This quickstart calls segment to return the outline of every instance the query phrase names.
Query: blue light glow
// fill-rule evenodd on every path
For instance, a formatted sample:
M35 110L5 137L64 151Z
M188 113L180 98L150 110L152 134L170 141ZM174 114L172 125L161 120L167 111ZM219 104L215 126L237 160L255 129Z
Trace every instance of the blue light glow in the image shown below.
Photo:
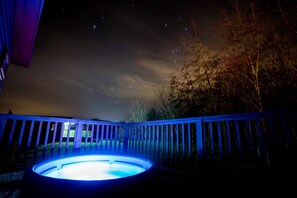
M46 177L50 177L59 179L80 180L107 180L120 178L127 177L141 173L152 167L152 163L150 161L138 158L132 157L112 155L88 155L84 156L79 156L63 158L44 162L37 164L33 167L33 171L41 175Z

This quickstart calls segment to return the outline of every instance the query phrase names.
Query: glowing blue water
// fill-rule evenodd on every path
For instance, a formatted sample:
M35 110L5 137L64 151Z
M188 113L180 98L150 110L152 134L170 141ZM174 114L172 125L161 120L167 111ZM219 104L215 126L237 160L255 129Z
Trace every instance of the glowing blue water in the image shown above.
M109 155L90 155L86 156L80 156L65 158L54 160L39 164L36 164L33 168L34 171L39 174L44 176L49 177L60 179L79 180L107 180L120 178L135 175L144 172L152 166L151 162L142 159L130 157Z

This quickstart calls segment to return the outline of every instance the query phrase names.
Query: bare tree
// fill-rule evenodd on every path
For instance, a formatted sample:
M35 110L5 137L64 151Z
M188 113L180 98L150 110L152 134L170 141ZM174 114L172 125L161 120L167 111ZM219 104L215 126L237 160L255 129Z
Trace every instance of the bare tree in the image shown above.
M294 0L278 0L276 1L277 5L275 6L269 6L271 9L272 10L279 14L281 18L284 25L283 27L285 27L294 34L297 35L297 12L296 14L297 6Z
M186 42L185 54L186 59L185 63L172 74L171 81L171 104L174 104L177 110L183 112L183 116L191 116L222 113L232 113L246 111L262 111L275 108L284 108L297 105L296 99L297 95L297 75L296 71L297 61L297 42L294 30L297 26L296 21L287 19L286 10L276 12L268 5L260 1L251 1L236 0L230 1L233 9L223 13L222 17L224 21L218 30L223 38L216 49L210 49L200 40L199 27L193 19L192 23L193 35ZM290 31L283 27L287 25ZM295 12L290 11L290 16Z
M152 106L149 112L148 111L147 119L150 120L158 120L173 119L177 117L178 117L178 112L174 107L171 102L170 97L170 92L168 88L167 87L163 87L157 90L155 100L152 104Z
M256 13L254 4L250 4L246 7L239 5L236 0L234 9L236 13L230 17L226 15L224 16L225 22L224 26L226 41L222 48L225 53L223 61L221 63L221 71L225 77L226 88L231 88L235 89L234 92L238 93L239 98L246 104L252 107L250 110L263 111L263 107L261 93L260 77L261 67L263 45L265 44L265 39L263 34L265 26L265 24Z
M221 51L220 74L221 82L224 83L224 89L229 90L245 104L245 111L262 111L266 108L277 105L276 101L272 102L272 99L280 95L275 91L279 91L285 87L296 87L294 80L296 80L296 56L291 52L296 52L296 48L292 39L288 31L282 31L281 17L272 14L265 6L254 3L247 3L243 1L234 1L234 11L232 15L224 14L225 23L223 26L225 41L222 45ZM291 83L286 83L286 79L290 79ZM272 98L271 93L274 93Z
M138 97L130 104L129 109L128 121L133 122L142 122L147 120L146 118L148 110L147 111L147 106L144 100L140 97Z
M180 112L184 112L184 117L200 115L207 114L212 111L216 108L215 96L213 93L215 82L215 75L218 61L216 52L211 49L204 44L201 40L198 27L198 25L193 18L191 22L193 31L192 37L188 38L183 38L185 52L184 53L185 59L185 63L172 74L171 83L171 98L172 102Z

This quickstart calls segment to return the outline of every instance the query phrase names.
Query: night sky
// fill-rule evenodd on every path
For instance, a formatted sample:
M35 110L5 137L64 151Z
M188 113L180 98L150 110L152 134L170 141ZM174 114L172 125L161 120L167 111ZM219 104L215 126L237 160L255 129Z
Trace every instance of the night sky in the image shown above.
M4 88L0 98L0 113L7 113L10 108L16 114L62 116L86 119L98 118L103 120L118 121L124 121L128 113L128 107L138 96L149 102L154 98L158 90L169 85L170 73L183 63L183 51L181 43L181 37L187 36L191 30L190 24L191 18L197 19L203 41L207 44L212 44L216 38L214 30L221 9L228 1L218 0L174 1L150 0L137 1L117 0L91 0L77 1L55 0L45 0L37 37L33 53L32 62L28 68L10 64Z

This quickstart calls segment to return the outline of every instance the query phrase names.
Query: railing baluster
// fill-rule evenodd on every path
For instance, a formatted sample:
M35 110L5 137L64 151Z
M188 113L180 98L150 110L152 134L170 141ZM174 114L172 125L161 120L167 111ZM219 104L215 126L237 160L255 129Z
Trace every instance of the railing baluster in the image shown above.
M151 149L152 147L152 151L150 150L150 154L152 152L154 152L155 146L155 132L156 126L154 125L151 127L153 128L152 133L152 138L150 138L150 142L152 142L150 146L150 149Z
M262 120L258 119L256 121L256 125L258 137L259 145L260 152L260 156L265 156L265 145L262 132L261 121Z
M43 121L40 121L39 124L38 132L36 141L35 148L38 148L39 144L40 137L43 123Z
M214 122L210 122L209 125L210 140L211 152L212 158L213 160L215 156L214 153L214 145L213 130L213 125L212 127L213 123Z
M180 156L180 146L179 143L180 145L179 140L179 124L176 124L176 150L177 156Z
M12 127L10 131L9 142L8 140L8 145L11 145L12 143L14 132L15 132L16 120L13 120Z
M239 125L239 124L238 120L235 121L236 136L238 151L239 157L243 156L242 155L242 151L241 140Z
M203 140L203 134L202 121L200 118L197 122L196 120L196 140L197 150L197 154L199 159L203 157L204 155Z
M126 124L124 127L124 134L123 147L124 153L127 153L129 148L129 134L130 128L129 124Z
M217 121L217 128L218 132L219 150L220 157L222 160L223 156L223 152L222 145L223 147L222 142L221 127L221 126L219 121Z
M173 128L173 124L171 124L170 127L170 133L171 137L170 135L171 139L170 137L171 152L171 156L170 154L171 157L174 156L174 135Z
M165 125L165 130L166 144L165 142L166 146L165 148L166 150L165 151L168 155L169 151L169 137L168 124Z
M109 142L110 142L109 145L109 150L111 151L112 150L113 138L114 130L114 126L112 125L110 125L110 129Z
M22 139L24 134L24 130L26 122L26 120L24 120L23 119L22 124L19 137L18 142L18 148L20 148L22 143Z
M192 123L187 123L187 127L188 125L187 129L188 135L187 133L188 141L187 147L188 149L188 155L190 159L192 157L191 146L191 131L190 124Z
M85 128L84 135L85 133L84 139L85 137L84 142L84 148L88 147L87 146L88 136L89 124L84 124Z
M0 144L2 142L2 138L4 133L5 125L6 127L7 120L4 115L0 115Z
M103 143L105 130L103 129L105 129L105 125L101 125L101 131L100 144L100 149L103 149Z
M161 126L157 125L156 128L156 142L157 146L156 149L158 156L159 154L159 147L160 143L159 140L160 142L159 137L159 127Z
M245 127L247 135L248 147L249 154L251 154L253 150L252 134L251 133L250 122L249 120L245 120Z
M93 140L94 128L94 124L91 124L90 137L90 147L94 146L93 145Z
M59 151L62 147L62 144L63 136L65 128L65 122L63 122L62 127L60 133L59 146L58 145Z
M281 120L283 133L284 135L285 147L288 148L289 148L290 139L288 125L288 121L286 117L284 116L282 116Z
M31 143L33 131L35 123L35 121L34 119L31 123L29 134L27 144L27 150L29 148Z
M184 123L182 123L182 154L185 155L185 143L184 130Z
M227 136L228 154L230 156L232 152L232 145L231 141L230 128L230 124L228 120L226 122L226 132Z
M114 144L113 151L116 151L117 150L117 146L118 140L119 139L118 136L118 127L116 124L114 127Z
M207 138L208 132L207 127L208 123L204 122L203 121L202 129L203 141L202 139L203 145L203 149L204 147L203 152L204 152L203 156L206 156L207 154Z
M57 132L58 122L55 122L54 125L53 135L52 140L52 147L50 148L54 149L55 145L55 141Z
M96 141L95 145L97 148L98 144L99 136L99 131L100 125L97 125L96 136Z
M160 131L161 139L160 137L161 141L161 154L164 155L164 146L165 148L164 141L164 125L161 125L160 127Z
M70 133L71 123L69 123L67 130L66 144L65 147L67 151L68 149L69 143L69 139Z

